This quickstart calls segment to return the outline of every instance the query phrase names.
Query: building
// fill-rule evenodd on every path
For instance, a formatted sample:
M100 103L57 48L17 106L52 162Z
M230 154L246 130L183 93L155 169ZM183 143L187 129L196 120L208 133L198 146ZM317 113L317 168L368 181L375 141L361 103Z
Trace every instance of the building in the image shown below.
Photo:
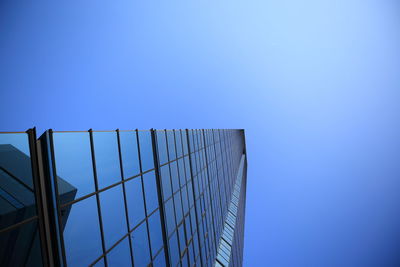
M247 165L244 130L159 130L60 132L48 130L37 140L35 129L20 133L0 133L0 266L211 266L242 266Z

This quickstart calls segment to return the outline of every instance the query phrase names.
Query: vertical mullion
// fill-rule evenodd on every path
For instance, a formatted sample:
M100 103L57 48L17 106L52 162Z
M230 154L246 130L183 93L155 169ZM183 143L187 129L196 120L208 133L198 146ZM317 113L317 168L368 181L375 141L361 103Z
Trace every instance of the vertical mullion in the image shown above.
M120 133L119 129L116 130L117 134L118 150L119 156L119 160L121 176L121 180L125 181L124 180L124 174L122 160L121 144L120 139ZM128 213L127 199L126 195L125 182L123 182L122 185L124 201L125 209L125 214L127 226L127 232L129 233L130 230L131 229L129 224ZM130 250L130 254L132 267L134 264L134 263L132 251L132 242L129 234L128 237L129 244Z
M137 146L138 150L139 166L141 181L142 190L144 207L145 217L145 221L147 230L148 246L150 254L150 261L151 263L153 259L152 255L152 252L150 236L148 220L147 208L146 201L144 184L144 180L142 164L141 160L140 143L138 130L136 129Z
M48 218L44 217L44 211L46 208L43 200L42 199L42 189L40 185L40 175L39 166L38 151L36 137L36 128L27 130L28 137L30 154L32 174L36 204L36 208L38 216L39 233L40 239L41 249L41 253L44 266L50 266L52 261L49 256L50 254L49 247L47 242L47 235L45 229L45 224L49 224Z
M107 260L107 256L105 254L106 252L103 227L101 210L100 201L98 190L99 190L98 183L97 173L95 157L94 146L93 137L93 133L92 129L89 129L90 143L92 160L92 164L94 177L96 196L99 223L101 236L103 255L104 253L104 262L106 267L108 266Z
M194 181L192 165L191 152L190 142L189 135L189 131L190 130L186 129L187 140L188 150L189 163L190 167L190 171L192 179L192 190L194 202L195 215L197 223L197 232L198 238L199 254L201 265L202 266L203 266L202 257L202 255L200 243L200 236L199 229L200 223L199 225L199 220L197 212L196 201L194 185ZM196 254L195 257L196 259Z
M164 211L163 197L160 172L158 153L157 144L157 140L156 131L153 129L151 129L152 145L153 151L153 155L155 171L157 187L157 191L160 213L160 218L162 226L162 230L164 247L164 254L165 258L166 266L170 266L169 257L168 239L166 231L165 210Z

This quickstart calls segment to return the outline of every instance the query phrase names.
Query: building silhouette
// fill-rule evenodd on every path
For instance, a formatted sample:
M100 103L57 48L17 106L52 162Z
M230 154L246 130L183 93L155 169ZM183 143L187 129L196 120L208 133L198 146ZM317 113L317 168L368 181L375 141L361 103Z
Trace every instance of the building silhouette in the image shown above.
M48 130L37 140L35 128L22 133L0 133L0 266L242 266L247 165L244 130L159 130L60 132Z

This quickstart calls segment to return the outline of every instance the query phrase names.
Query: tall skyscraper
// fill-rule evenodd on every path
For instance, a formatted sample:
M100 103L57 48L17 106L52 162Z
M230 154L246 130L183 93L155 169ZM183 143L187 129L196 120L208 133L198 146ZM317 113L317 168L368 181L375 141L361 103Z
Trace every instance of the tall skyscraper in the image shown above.
M48 130L37 140L34 128L22 133L0 133L0 266L242 266L247 163L244 130L159 130L60 132Z

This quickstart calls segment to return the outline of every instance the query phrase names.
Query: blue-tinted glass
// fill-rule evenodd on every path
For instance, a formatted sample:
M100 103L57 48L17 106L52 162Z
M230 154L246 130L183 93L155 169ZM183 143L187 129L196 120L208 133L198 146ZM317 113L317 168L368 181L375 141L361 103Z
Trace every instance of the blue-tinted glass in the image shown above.
M188 182L191 178L190 167L189 159L187 155L184 159L185 161L185 167L186 175L186 179Z
M181 130L177 130L176 132L175 130L175 136L177 151L177 157L179 157L183 156L182 145L181 134Z
M130 227L131 229L134 227L145 218L145 214L141 179L142 179L140 176L126 182L125 185L126 195L128 210L128 215Z
M120 138L120 142L122 159L123 170L124 174L124 178L128 178L136 175L140 173L139 159L138 152L137 139L136 132L120 132L119 134Z
M54 133L53 135L55 162L57 175L58 189L61 200L61 203L65 203L93 192L95 190L93 174L93 170L91 152L89 133L83 132L81 133Z
M184 267L187 267L188 265L188 258L187 253L185 253L181 261L182 265L180 266ZM210 266L211 266L211 264L207 265Z
M92 266L96 267L101 267L105 266L104 261L104 257L102 258L97 262L95 262L97 263Z
M183 209L184 214L186 214L187 213L189 209L189 205L187 195L187 188L188 187L184 186L181 191L182 195L182 199Z
M149 219L148 221L149 225L149 231L150 235L151 247L153 255L163 246L162 231L159 211L156 211Z
M87 266L94 261L103 253L102 250L101 240L99 224L96 198L94 196L67 207L66 213L64 212L61 220L63 225L65 224L63 235L66 257L68 266Z
M187 185L188 190L189 202L189 208L191 208L194 203L193 194L192 183L190 180Z
M180 193L179 192L174 195L175 208L177 224L179 224L183 218L182 215L182 206Z
M179 236L180 250L183 252L186 247L186 241L184 233L184 224L181 224L178 229Z
M165 131L157 131L157 143L159 162L160 164L164 164L164 163L168 162L167 146L166 142L166 138Z
M123 240L107 254L107 260L108 266L113 267L113 266L124 267L128 267L132 265L131 261L129 244L128 237Z
M119 159L118 145L117 140L117 136L115 132L94 132L93 135L95 155L97 176L98 181L99 189L106 187L119 181L121 181L121 177Z
M110 248L113 245L127 233L126 219L125 214L125 208L123 197L122 187L123 186L119 185L100 193L100 200L102 216L104 234L106 249Z
M169 240L169 245L170 259L172 266L176 266L178 264L180 257L178 245L177 232L174 232L174 233Z
M37 219L32 221L14 229L0 233L0 260L1 266L7 267L22 266L43 266L42 259L39 236Z
M177 162L172 162L171 164L170 162L171 177L173 189L173 192L177 192L175 191L179 190L179 179L177 166Z
M169 170L169 166L167 165L160 167L161 179L162 183L163 195L164 200L168 199L172 194L171 184L170 179Z
M186 216L188 217L185 217L185 224L187 236L188 236L188 240L190 239L192 235L190 223L190 216Z
M134 261L135 266L147 266L147 265L150 261L150 254L148 241L147 230L146 222L144 222L136 229L135 229L131 235L132 241L132 246Z
M178 168L180 183L181 186L185 184L186 183L185 172L184 164L183 159L179 159L178 162Z
M183 149L184 155L187 155L189 153L188 150L187 135L186 131L182 131L182 137Z
M157 256L153 262L153 267L165 267L166 265L165 261L165 257L164 250L162 250Z
M165 205L165 212L167 227L168 236L172 233L176 226L175 221L174 208L172 198L166 202Z
M169 160L171 161L175 159L176 159L175 144L174 136L174 132L172 131L167 131L168 150L169 152Z
M144 187L146 199L146 203L147 213L149 214L157 208L158 208L158 202L157 187L155 174L154 170L150 172L143 175L144 183Z
M153 148L152 145L151 133L148 131L138 131L139 140L140 152L142 166L142 170L143 172L154 168Z

